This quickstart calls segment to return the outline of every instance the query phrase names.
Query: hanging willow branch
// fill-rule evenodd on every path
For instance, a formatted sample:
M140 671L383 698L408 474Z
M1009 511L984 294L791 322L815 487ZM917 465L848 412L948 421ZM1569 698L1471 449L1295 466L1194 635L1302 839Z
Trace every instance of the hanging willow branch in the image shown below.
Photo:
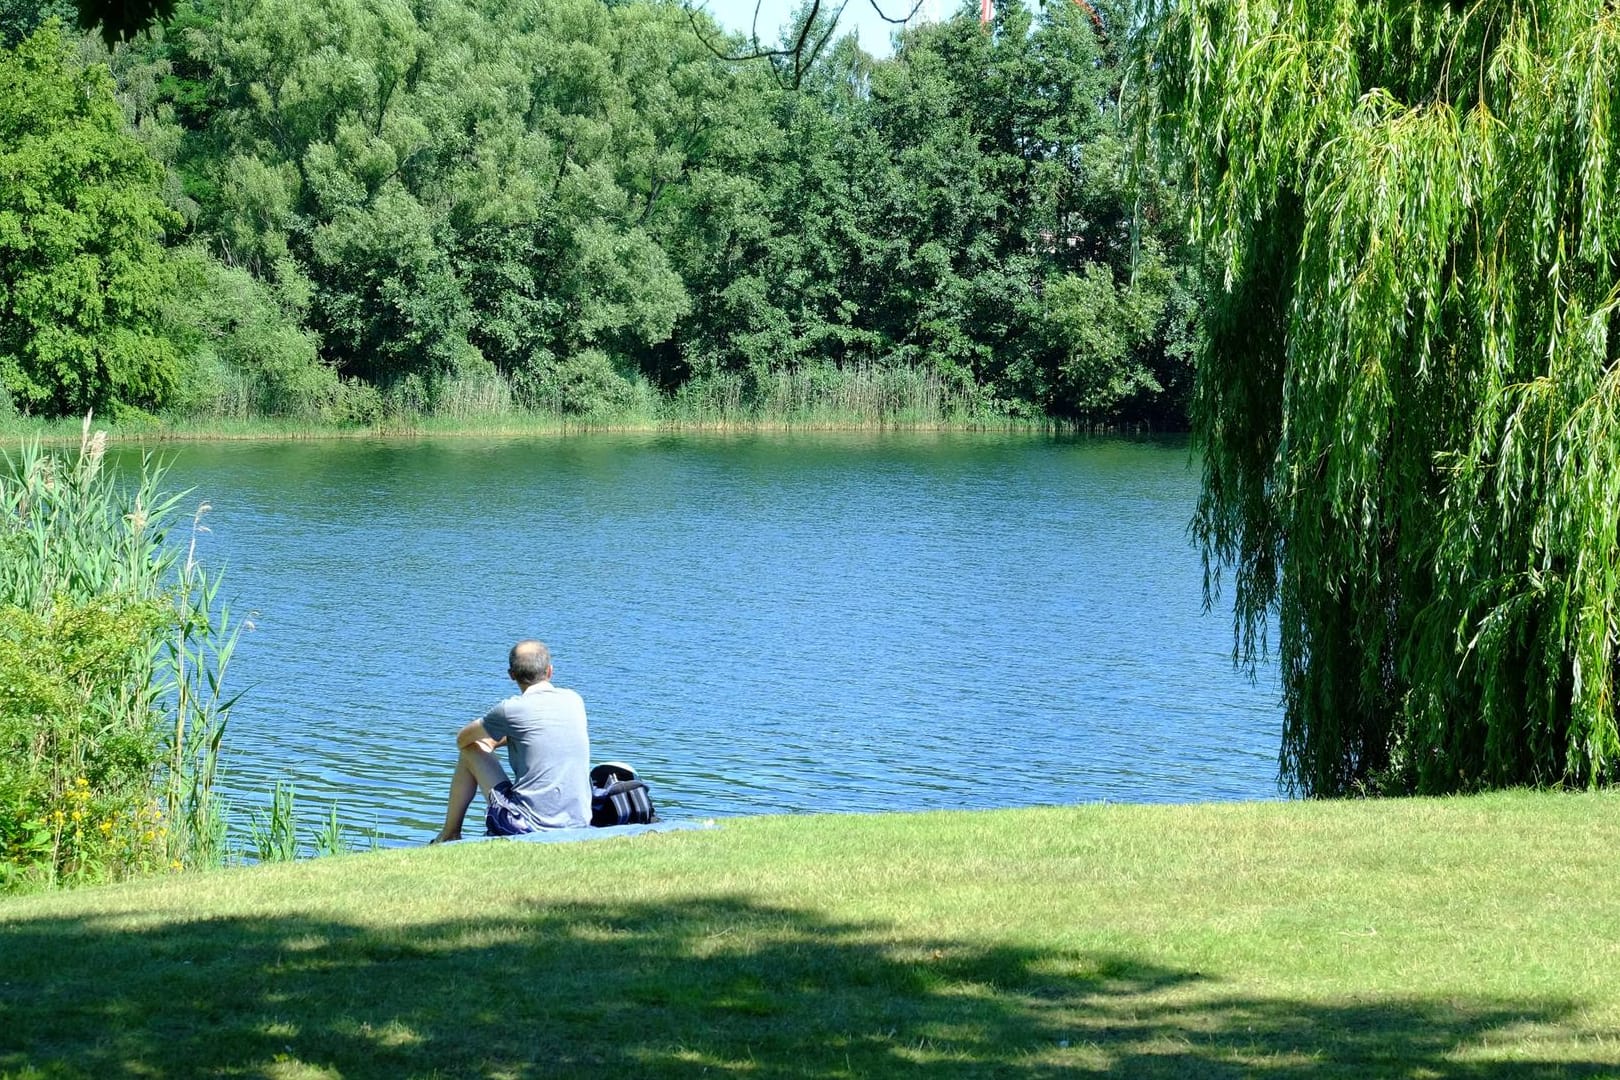
M1189 194L1190 228L1205 254L1213 299L1193 407L1205 478L1193 529L1203 549L1211 599L1227 575L1235 586L1237 658L1253 664L1275 632L1285 705L1281 775L1294 790L1319 796L1362 790L1452 791L1513 784L1594 785L1620 777L1615 698L1620 617L1620 25L1620 11L1607 0L1479 3L1149 0L1135 59L1140 161L1168 168Z

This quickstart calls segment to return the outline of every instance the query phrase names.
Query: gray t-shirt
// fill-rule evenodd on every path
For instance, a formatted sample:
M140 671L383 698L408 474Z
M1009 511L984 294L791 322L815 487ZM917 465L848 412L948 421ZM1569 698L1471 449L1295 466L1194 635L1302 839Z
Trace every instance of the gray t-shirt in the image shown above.
M484 728L495 738L506 738L514 789L541 828L587 827L590 819L590 751L585 709L582 698L572 690L554 687L548 680L530 686L523 694L507 698L492 708L483 719Z

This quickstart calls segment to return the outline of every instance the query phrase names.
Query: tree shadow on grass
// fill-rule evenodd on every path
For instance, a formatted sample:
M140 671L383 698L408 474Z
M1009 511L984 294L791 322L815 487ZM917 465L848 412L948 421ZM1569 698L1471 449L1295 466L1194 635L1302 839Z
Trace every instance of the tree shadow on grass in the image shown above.
M906 938L881 925L833 924L813 914L726 897L662 905L572 903L424 925L364 927L303 917L214 919L126 929L85 921L24 920L0 928L0 1072L22 1075L455 1076L848 1076L1031 1077L1087 1075L1315 1078L1394 1075L1444 1078L1614 1075L1616 1062L1532 1060L1536 1030L1569 1040L1575 1002L1395 997L1322 1003L1252 996L1216 980L1119 956ZM1458 1053L1488 1042L1520 1045L1519 1061L1479 1061Z

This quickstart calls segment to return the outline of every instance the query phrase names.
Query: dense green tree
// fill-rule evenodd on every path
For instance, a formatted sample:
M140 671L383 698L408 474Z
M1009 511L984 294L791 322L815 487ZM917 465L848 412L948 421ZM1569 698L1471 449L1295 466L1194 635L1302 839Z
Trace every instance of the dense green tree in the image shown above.
M1285 704L1283 774L1299 791L1327 795L1362 789L1445 791L1508 784L1594 784L1614 781L1620 747L1615 701L1620 614L1620 338L1620 22L1601 0L1289 4L1190 0L1148 6L1138 72L1146 91L1142 127L1180 170L1214 289L1193 414L1206 474L1195 527L1211 571L1235 576L1240 652L1252 660L1276 628Z
M162 243L165 231L180 224L159 195L162 171L143 145L128 133L106 67L82 63L52 21L11 50L0 51L0 389L19 410L50 414L164 405L175 387L177 354L158 324L162 305L175 280Z
M12 48L39 29L47 21L54 18L64 25L70 25L76 17L76 10L71 0L0 0L0 48Z

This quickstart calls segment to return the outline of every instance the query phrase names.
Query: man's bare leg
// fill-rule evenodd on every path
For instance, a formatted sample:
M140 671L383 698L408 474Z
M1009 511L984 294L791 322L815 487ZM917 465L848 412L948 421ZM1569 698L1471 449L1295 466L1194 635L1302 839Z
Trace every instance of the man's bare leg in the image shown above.
M490 791L508 778L499 760L494 753L495 743L491 740L484 740L464 747L461 751L451 783L445 820L440 832L430 843L460 840L466 814L476 794L481 790L487 799Z

